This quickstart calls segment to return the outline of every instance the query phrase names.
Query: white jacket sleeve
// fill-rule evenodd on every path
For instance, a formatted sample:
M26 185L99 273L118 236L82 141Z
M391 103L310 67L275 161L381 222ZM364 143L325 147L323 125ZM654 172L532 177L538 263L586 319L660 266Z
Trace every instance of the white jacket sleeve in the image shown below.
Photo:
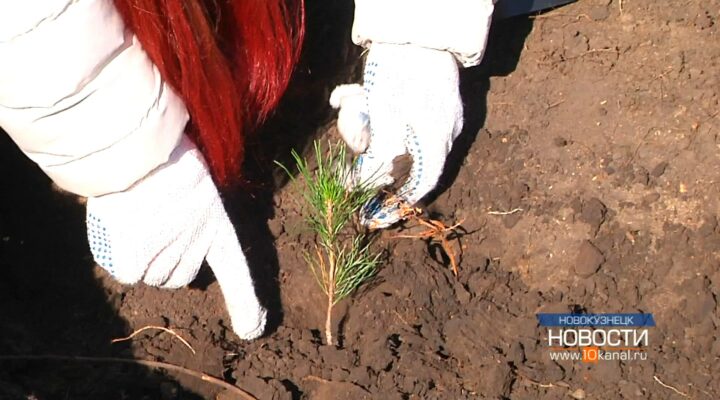
M451 51L465 67L478 65L482 59L494 7L494 0L355 0L355 14L352 35L353 42L368 48L372 42L396 44L411 44L434 49Z
M85 196L95 196L124 190L166 161L180 140L189 116L182 101L161 78L158 70L149 59L135 36L126 29L112 1L106 0L2 0L0 4L0 125L27 155L35 162L63 189Z

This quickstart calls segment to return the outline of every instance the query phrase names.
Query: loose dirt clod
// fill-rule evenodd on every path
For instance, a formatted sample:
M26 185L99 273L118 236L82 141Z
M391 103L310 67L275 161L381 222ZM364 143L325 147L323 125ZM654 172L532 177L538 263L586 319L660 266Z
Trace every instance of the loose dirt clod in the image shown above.
M602 264L605 260L605 258L601 252L594 245L588 241L583 241L579 249L574 268L577 275L584 278L588 278L597 272Z

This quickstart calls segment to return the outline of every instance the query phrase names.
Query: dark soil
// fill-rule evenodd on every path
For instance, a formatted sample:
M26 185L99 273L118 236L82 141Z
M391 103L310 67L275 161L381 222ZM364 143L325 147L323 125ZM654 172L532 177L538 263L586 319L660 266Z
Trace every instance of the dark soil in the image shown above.
M585 0L544 14L496 22L483 66L464 71L462 85L467 114L466 131L456 142L441 186L426 209L432 217L450 224L461 221L466 232L454 246L461 262L457 279L438 245L421 240L392 239L402 227L383 232L376 245L388 255L376 280L335 309L341 348L322 345L325 302L301 254L314 239L303 224L297 187L285 183L270 161L287 160L290 147L305 148L319 126L331 126L325 101L332 85L345 80L360 66L359 52L348 45L351 1L310 4L307 56L286 101L250 159L251 183L241 192L226 196L264 299L272 313L267 336L252 342L241 342L229 329L220 290L208 271L190 288L172 291L118 285L93 265L84 236L83 207L71 197L58 193L4 136L0 139L0 190L0 356L16 354L118 357L165 361L222 378L263 399L566 399L720 399L720 317L717 301L720 289L720 0ZM120 364L73 361L13 361L0 359L0 397L43 399L149 399L236 398L197 378ZM652 312L656 319L647 361L555 362L550 359L536 312ZM171 336L152 332L123 343L110 342L148 324L173 327L196 348L196 356Z

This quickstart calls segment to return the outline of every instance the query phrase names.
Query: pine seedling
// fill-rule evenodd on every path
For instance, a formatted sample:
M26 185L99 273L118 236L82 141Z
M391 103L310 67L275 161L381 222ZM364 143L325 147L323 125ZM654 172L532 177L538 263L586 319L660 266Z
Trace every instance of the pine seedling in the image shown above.
M304 256L319 285L327 297L325 329L326 343L334 346L332 327L332 314L333 306L353 292L376 273L379 262L380 253L374 254L369 248L369 242L365 235L353 233L354 217L363 205L374 196L375 191L371 189L370 182L363 182L348 190L345 185L351 171L346 162L347 154L344 145L330 146L327 154L323 155L322 146L316 141L313 146L317 165L316 169L311 169L306 160L293 150L292 154L304 184L302 192L305 203L306 222L317 236L314 252L306 252ZM280 165L294 182L295 178L284 166Z

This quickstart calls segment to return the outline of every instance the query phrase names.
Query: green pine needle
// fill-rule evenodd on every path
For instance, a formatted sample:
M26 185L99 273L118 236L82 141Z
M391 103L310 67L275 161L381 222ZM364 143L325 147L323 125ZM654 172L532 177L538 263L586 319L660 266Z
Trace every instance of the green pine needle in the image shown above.
M338 258L336 276L335 296L334 303L336 303L349 295L357 288L373 276L376 272L379 261L380 253L373 254L369 249L367 244L363 244L365 238L361 235L354 238L353 239L348 252L344 247L341 251Z
M330 317L333 305L348 296L376 273L379 263L380 254L373 254L369 248L369 242L364 235L348 235L354 217L363 205L375 195L371 182L362 182L347 190L344 183L350 178L351 169L346 162L347 156L346 148L342 145L334 146L330 144L325 156L320 142L314 141L314 150L317 166L314 170L310 168L307 161L294 150L291 153L296 163L299 174L303 179L302 195L305 201L306 222L317 235L318 239L314 253L305 252L304 257L323 292L328 296L328 314L326 324L326 334L329 344L333 343L330 328ZM293 182L298 182L293 174L283 165L276 162L290 177Z

